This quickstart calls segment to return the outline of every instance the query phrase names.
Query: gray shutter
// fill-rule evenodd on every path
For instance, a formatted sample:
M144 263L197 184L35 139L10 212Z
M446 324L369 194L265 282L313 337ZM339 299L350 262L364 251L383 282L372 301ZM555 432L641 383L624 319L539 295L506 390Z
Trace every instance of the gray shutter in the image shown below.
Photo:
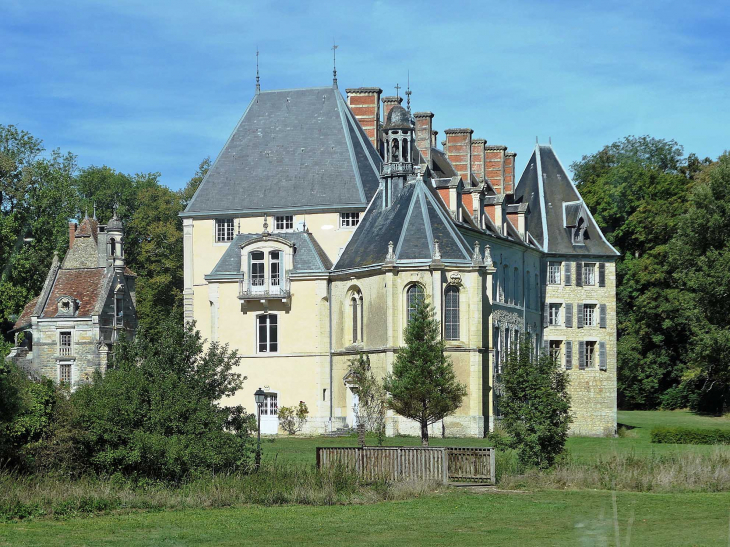
M568 261L564 262L564 285L570 287L571 283L572 263Z
M578 286L583 286L583 263L581 262L576 262L576 281L575 285Z
M572 370L572 341L565 341L565 366L566 370Z
M565 304L565 316L564 323L566 328L572 328L573 324L573 307L572 303L567 303L569 304Z
M599 311L600 328L607 328L607 308L606 304L600 304Z
M607 370L607 365L606 342L599 342L599 366L600 370L605 371Z
M280 286L280 290L283 291L286 289L285 280L285 253L279 251L279 268Z
M605 287L605 263L602 262L598 264L599 272L599 287Z
M549 353L549 340L546 336L543 341L543 348L546 353Z
M580 341L578 342L579 348L578 357L579 361L578 365L580 370L585 370L585 343L584 341Z
M584 324L584 306L582 303L578 303L577 306L577 328L583 328Z
M544 326L546 329L549 325L549 303L545 301L544 308Z

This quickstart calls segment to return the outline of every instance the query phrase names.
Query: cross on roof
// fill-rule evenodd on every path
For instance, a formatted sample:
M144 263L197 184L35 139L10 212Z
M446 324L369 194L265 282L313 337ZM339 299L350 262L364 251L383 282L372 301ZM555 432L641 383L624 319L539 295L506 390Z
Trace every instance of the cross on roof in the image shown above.
M398 83L397 83L395 87L396 91L396 96L399 97L399 91L401 88Z

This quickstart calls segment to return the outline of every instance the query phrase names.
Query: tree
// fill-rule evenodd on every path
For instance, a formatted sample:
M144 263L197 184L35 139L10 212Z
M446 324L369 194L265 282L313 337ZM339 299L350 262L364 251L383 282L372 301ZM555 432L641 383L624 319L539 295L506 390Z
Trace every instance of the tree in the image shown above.
M357 357L350 360L349 372L353 382L357 386L358 400L358 410L357 422L365 424L366 430L376 435L379 445L382 446L386 433L385 422L387 406L387 395L382 383L376 379L371 369L369 356L361 353Z
M674 284L668 262L668 245L677 230L682 213L686 210L690 190L709 159L701 161L693 154L684 160L682 148L675 142L643 136L625 138L605 147L597 153L585 156L571 166L578 189L608 239L622 255L617 262L617 288L619 403L623 408L651 408L686 404L686 399L676 397L676 389L681 383L685 368L691 322L688 316L686 297Z
M86 433L82 438L82 455L92 468L101 473L121 473L128 476L138 476L177 481L203 473L217 473L248 469L253 455L250 432L255 426L255 418L239 406L224 406L220 402L241 389L245 378L232 370L241 360L237 354L216 343L209 344L206 350L200 334L191 323L182 324L174 314L165 320L161 330L166 334L160 337L143 327L132 342L123 340L116 346L111 366L104 376L97 372L91 384L80 387L72 396L77 415L77 422Z
M180 192L183 210L187 207L198 188L207 174L212 164L210 158L211 157L205 157L199 165L198 169L191 179L187 183L185 187Z
M546 468L552 466L557 456L563 452L571 420L570 413L570 398L567 391L569 382L567 374L561 370L558 363L544 352L536 359L534 349L529 341L520 342L517 349L511 351L507 357L502 376L504 389L504 393L500 401L503 416L502 424L514 443L521 463Z
M392 372L385 379L384 387L389 395L388 406L400 415L416 421L420 424L422 444L428 446L428 426L455 412L466 394L466 386L458 382L450 358L444 354L445 345L441 337L441 329L432 306L424 300L419 300L404 331L406 345L400 348L395 359Z
M688 365L683 377L683 387L693 409L719 413L727 412L730 401L730 307L730 154L725 152L716 163L705 169L691 194L687 213L680 219L678 231L671 243L669 267L677 286L686 293L686 309L691 318L691 333L688 356Z

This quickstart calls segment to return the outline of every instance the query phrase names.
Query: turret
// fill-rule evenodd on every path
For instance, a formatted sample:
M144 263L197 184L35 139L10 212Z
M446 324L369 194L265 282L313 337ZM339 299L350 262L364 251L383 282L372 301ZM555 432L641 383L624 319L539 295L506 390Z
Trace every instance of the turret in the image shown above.
M123 224L117 217L115 212L113 217L108 223L106 227L107 237L107 263L113 266L116 272L122 274L125 269L124 248L123 241L124 235Z
M387 119L383 128L385 148L385 160L382 166L382 177L384 185L384 195L383 204L384 208L389 207L402 189L409 175L413 174L413 156L414 126L410 115L400 104L392 107L388 113Z

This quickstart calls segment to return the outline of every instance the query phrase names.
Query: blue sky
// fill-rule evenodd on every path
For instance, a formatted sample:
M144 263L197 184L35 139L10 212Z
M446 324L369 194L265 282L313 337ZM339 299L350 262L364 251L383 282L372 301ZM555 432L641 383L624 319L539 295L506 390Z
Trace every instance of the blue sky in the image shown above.
M688 152L715 158L730 145L730 17L727 4L719 2L529 2L400 2L214 1L141 1L137 0L41 2L29 0L0 0L0 124L14 124L43 139L46 147L77 153L79 166L105 164L127 173L159 171L166 185L178 189L190 178L202 158L217 155L254 93L256 46L260 49L262 89L329 85L331 81L331 43L337 39L339 87L379 86L390 95L410 70L413 110L433 110L435 128L469 127L492 144L504 144L517 153L518 170L522 171L537 138L551 142L565 165L628 134L676 139Z

